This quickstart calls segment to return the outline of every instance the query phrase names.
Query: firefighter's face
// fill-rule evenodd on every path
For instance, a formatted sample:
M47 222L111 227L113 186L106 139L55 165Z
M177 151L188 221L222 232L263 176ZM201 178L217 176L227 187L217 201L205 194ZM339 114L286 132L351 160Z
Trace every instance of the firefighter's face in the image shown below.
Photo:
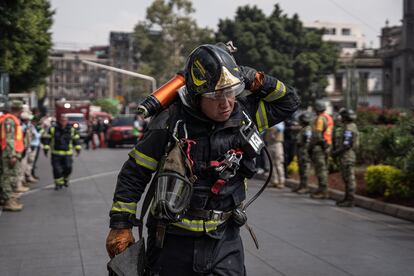
M62 116L61 116L59 120L59 123L63 128L66 127L67 123L68 123L68 119L66 117Z
M201 111L210 119L217 122L223 122L228 120L234 108L235 98L234 94L233 95L225 96L213 98L205 97L201 96L201 101L200 103Z

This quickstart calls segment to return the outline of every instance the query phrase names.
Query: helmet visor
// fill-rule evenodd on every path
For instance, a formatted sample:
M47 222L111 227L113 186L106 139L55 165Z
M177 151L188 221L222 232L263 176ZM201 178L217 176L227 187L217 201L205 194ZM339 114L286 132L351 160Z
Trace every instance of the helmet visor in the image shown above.
M245 86L244 82L241 82L237 84L226 88L214 91L201 94L202 97L205 97L210 99L214 99L229 98L236 97L241 94L244 90Z

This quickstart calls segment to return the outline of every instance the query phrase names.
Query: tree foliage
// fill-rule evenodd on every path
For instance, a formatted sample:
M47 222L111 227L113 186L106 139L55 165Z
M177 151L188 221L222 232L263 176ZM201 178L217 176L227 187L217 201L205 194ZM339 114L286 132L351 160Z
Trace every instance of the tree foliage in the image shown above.
M160 85L172 77L175 72L182 70L186 59L192 49L200 44L211 42L213 38L213 31L207 28L199 28L191 15L195 13L190 0L171 0L167 1L161 0L156 0L147 9L146 20L137 24L134 30L134 48L136 60L138 64L138 72L154 76Z
M301 95L303 106L307 106L316 98L324 96L324 89L327 85L326 74L333 72L336 64L337 52L334 46L322 40L323 30L311 30L304 28L302 23L296 14L290 18L282 11L277 3L272 13L267 17L258 7L249 5L238 8L234 19L228 19L220 20L216 34L216 40L225 42L229 40L233 41L238 50L235 54L237 60L240 64L250 66L274 76L295 87Z
M52 17L54 13L48 0L8 0L0 2L0 69L10 73L10 92L21 92L35 87L44 82L46 76L50 73L50 69L48 65L48 51L52 46L50 29L53 22Z
M100 106L102 111L105 112L109 113L113 115L117 115L119 110L118 109L118 101L110 98L101 98L94 101L93 104L97 106Z

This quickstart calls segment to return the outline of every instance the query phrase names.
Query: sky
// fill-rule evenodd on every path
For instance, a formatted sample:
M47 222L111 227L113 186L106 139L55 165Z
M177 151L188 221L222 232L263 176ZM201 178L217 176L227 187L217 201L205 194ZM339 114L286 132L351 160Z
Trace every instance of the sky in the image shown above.
M401 25L403 0L278 0L193 0L193 6L196 11L193 16L200 27L208 27L216 31L219 19L234 18L237 7L247 5L255 5L268 15L273 9L274 4L278 3L283 11L290 16L297 13L303 22L326 21L340 23L349 23L358 25L365 36L366 46L378 47L381 28L385 26L385 21L388 20L390 26ZM54 47L60 49L85 49L93 45L109 45L109 31L120 31L131 32L137 22L145 20L146 8L153 2L149 0L50 0L52 7L55 11L54 24L52 28Z

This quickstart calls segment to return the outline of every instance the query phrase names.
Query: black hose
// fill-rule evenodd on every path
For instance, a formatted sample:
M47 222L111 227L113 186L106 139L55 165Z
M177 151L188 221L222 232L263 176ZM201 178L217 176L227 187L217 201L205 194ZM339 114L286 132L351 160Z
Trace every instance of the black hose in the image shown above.
M273 172L273 168L272 161L270 155L266 146L263 148L269 161L269 174L264 184L258 192L243 206L243 211L245 211L249 205L259 197L263 192L267 186L271 179Z

